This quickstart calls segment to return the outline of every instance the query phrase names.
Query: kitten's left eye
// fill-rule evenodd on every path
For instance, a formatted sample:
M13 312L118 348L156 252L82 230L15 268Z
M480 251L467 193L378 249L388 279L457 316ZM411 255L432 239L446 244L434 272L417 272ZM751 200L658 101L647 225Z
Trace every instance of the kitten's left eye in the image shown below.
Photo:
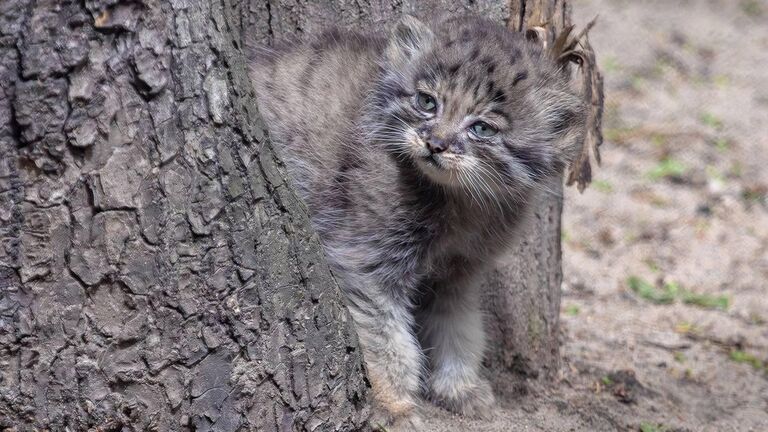
M473 124L469 127L470 132L476 136L480 138L486 138L491 137L497 134L498 130L492 126L482 121L478 121Z
M427 113L432 114L436 113L437 107L437 102L434 97L428 94L420 91L417 95L417 103L420 109Z

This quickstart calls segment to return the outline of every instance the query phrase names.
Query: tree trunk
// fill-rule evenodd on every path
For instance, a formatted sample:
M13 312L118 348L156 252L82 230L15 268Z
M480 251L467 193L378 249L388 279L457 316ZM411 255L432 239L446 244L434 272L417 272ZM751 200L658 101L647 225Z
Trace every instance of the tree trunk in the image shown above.
M553 36L570 18L564 1L374 0L362 3L253 0L236 4L192 0L116 2L112 0L3 0L0 9L0 426L20 429L97 430L359 430L368 415L367 385L353 327L303 207L294 195L262 129L240 48L246 38L262 41L314 32L333 23L351 28L384 28L403 13L472 11L507 23L512 28L547 22ZM531 372L556 368L560 270L560 198L552 194L543 200L528 238L491 278L488 291L492 343L491 366Z
M190 1L157 2L3 1L0 10L1 53L0 154L0 239L0 426L29 430L240 430L354 430L362 427L367 417L367 386L354 331L305 210L292 191L261 128L236 29L240 19L226 2Z

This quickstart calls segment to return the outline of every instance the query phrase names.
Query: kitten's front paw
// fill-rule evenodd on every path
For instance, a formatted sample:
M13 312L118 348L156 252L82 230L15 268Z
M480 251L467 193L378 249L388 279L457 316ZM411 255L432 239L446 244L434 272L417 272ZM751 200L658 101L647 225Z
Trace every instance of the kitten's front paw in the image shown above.
M469 382L462 380L457 382L444 380L432 380L430 383L430 400L437 405L448 410L468 417L488 419L492 417L493 409L495 405L495 399L490 384L484 379L478 378Z
M369 422L373 430L379 432L417 432L423 430L423 423L419 414L415 411L411 411L405 414L394 415L387 411L379 408L374 410L374 413Z

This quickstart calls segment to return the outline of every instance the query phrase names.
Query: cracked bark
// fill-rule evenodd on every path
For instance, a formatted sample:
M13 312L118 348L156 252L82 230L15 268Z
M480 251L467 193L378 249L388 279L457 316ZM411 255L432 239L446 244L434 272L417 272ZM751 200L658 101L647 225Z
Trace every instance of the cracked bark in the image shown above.
M227 2L18 1L5 1L0 8L0 84L3 96L0 105L0 221L0 428L15 427L19 430L254 430L352 430L363 426L367 416L367 387L354 331L304 209L293 193L262 129L239 47L238 16Z
M4 0L0 12L0 428L69 430L359 430L367 418L369 397L356 336L304 210L293 193L263 131L240 51L245 37L261 41L309 33L333 23L352 28L382 28L403 13L474 11L514 25L549 23L553 33L569 20L568 7L563 1L412 1L374 0L355 3L252 0L248 2L182 0L117 2L113 1ZM560 277L559 198L549 197L541 205L535 230L489 281L491 337L497 339L489 361L496 368L530 372L554 370L557 364L556 332Z

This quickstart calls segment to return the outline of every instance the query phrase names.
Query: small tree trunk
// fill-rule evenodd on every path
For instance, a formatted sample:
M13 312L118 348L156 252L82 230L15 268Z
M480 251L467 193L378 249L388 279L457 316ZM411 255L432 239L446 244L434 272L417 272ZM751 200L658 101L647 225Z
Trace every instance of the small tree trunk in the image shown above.
M493 341L487 360L491 367L495 369L520 373L528 377L552 378L559 365L559 337L558 330L562 275L561 240L561 225L563 184L562 179L555 179L543 189L549 192L541 194L533 205L536 210L529 226L519 244L501 262L497 269L490 275L484 290L488 313L489 339ZM571 2L567 0L511 0L507 26L520 32L538 26L546 27L549 46L571 23Z
M211 430L220 431L357 430L367 419L367 383L351 322L303 206L294 194L262 131L236 29L240 19L225 2L191 1L42 1L4 0L0 9L0 224L0 428L15 427L19 430Z
M491 368L501 371L509 371L527 378L541 377L551 379L559 366L559 345L558 330L560 299L560 288L562 279L561 262L560 224L562 209L562 198L555 194L562 194L563 188L559 179L548 186L553 194L540 197L530 224L519 244L501 260L499 265L489 276L484 289L484 299L488 315L486 321L490 343L486 361Z

